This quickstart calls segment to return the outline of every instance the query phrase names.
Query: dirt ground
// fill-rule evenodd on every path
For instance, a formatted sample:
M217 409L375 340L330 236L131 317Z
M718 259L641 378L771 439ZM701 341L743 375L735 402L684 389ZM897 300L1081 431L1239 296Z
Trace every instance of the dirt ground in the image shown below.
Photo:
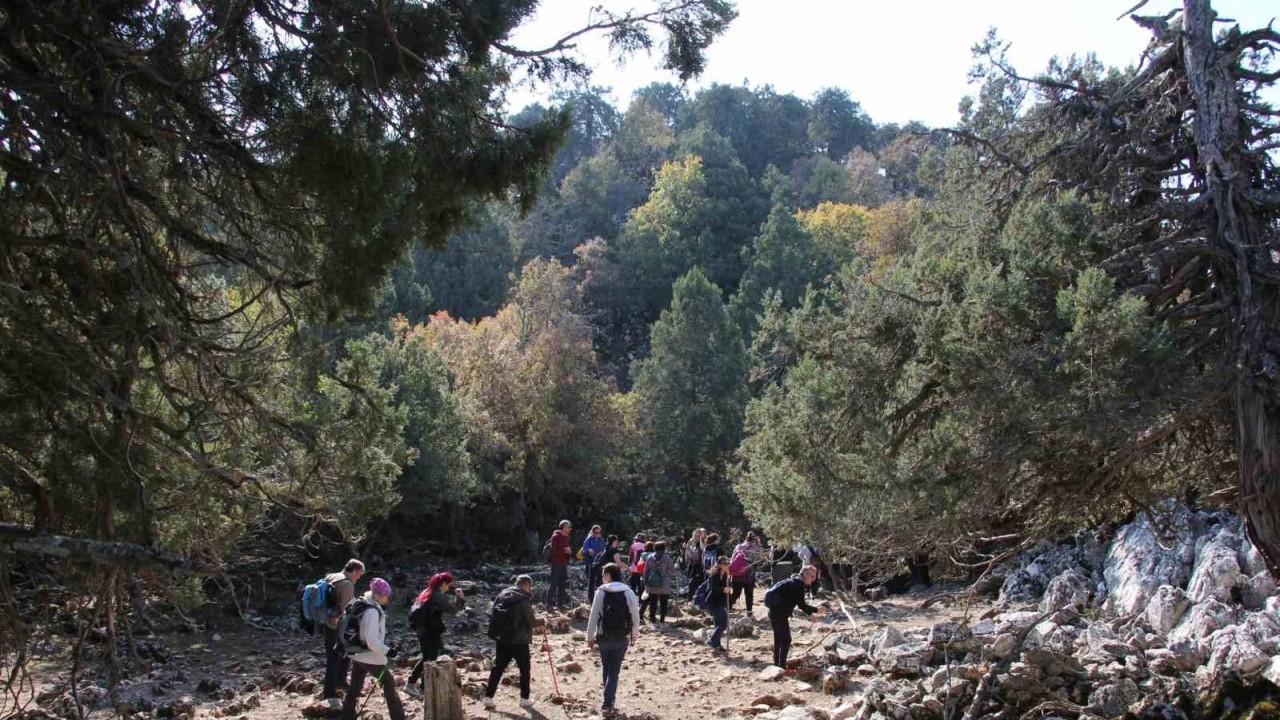
M151 652L150 669L123 683L124 698L139 711L134 717L178 717L192 709L194 717L257 718L275 720L300 718L319 698L324 666L320 638L272 627L254 627L238 622L216 635L177 634L140 641L143 653ZM727 639L728 653L716 654L704 645L704 631L693 627L701 614L687 611L667 624L644 624L624 663L617 699L618 711L632 719L699 720L750 707L759 696L791 693L803 697L809 707L832 709L842 701L841 695L823 695L820 683L788 678L769 681L760 677L771 656L771 631L758 595L752 637ZM493 713L486 713L478 699L466 698L464 705L468 718L533 718L537 720L585 720L599 715L601 677L598 657L586 649L584 620L569 615L569 628L552 621L550 658L534 643L533 680L534 711L519 709L515 666L509 667ZM854 631L859 635L873 635L887 625L903 629L978 616L986 607L956 605L917 609L925 595L900 597L872 603L847 601L828 594L822 599L826 614L808 620L798 613L792 623L794 638L791 657L811 660L816 665L824 653L821 641L835 632ZM468 598L468 610L454 620L445 641L462 668L464 691L475 695L486 678L493 644L483 635L491 595ZM421 703L405 696L402 686L417 652L417 643L405 625L405 611L393 607L389 633L404 648L395 670L409 718L422 718ZM43 707L50 708L49 691L67 678L66 663L45 661L34 666L34 694L47 693ZM365 719L388 717L383 698L366 689ZM99 698L92 718L112 717L100 686L80 692L81 700ZM745 618L741 603L731 615L731 626ZM556 664L560 695L556 699L550 663Z

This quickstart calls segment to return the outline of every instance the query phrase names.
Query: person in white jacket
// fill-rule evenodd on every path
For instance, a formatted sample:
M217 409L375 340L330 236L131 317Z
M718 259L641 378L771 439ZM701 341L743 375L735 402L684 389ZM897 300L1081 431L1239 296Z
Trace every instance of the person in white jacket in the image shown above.
M629 644L635 642L637 629L640 623L639 601L632 589L625 583L621 582L622 570L618 565L611 563L602 568L603 585L595 592L588 621L587 634L588 650L599 647L603 677L602 712L608 717L615 713L615 700L620 672Z
M405 712L397 692L394 674L388 664L388 653L390 649L386 642L386 616L383 608L389 604L391 597L391 587L385 579L375 578L370 584L370 591L353 603L348 612L356 611L358 602L367 604L360 610L359 625L360 639L367 649L353 654L351 658L351 673L349 687L342 706L342 720L356 720L357 708L366 676L373 676L376 682L381 684L391 720L406 720Z

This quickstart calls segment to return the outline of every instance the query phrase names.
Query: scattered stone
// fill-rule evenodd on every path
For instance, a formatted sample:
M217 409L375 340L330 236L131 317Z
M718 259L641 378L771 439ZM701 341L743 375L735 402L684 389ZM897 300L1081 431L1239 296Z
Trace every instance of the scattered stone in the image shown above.
M781 678L785 675L785 671L783 668L772 665L762 670L758 675L759 679L763 681L774 681ZM752 703L756 705L760 703Z
M1040 612L1047 613L1067 608L1082 609L1088 605L1091 596L1089 579L1077 570L1073 569L1058 575L1051 580L1040 603Z
M1097 686L1088 696L1087 709L1096 714L1106 717L1115 717L1123 715L1127 712L1130 706L1141 698L1141 692L1136 683L1131 679L1126 678L1122 680Z

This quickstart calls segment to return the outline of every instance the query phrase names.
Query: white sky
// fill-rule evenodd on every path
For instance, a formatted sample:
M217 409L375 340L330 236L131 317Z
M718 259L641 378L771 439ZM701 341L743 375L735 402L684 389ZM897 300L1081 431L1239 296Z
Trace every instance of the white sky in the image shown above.
M993 25L1012 47L1009 56L1019 71L1027 76L1042 70L1051 57L1094 52L1105 65L1124 67L1137 62L1151 35L1128 19L1115 20L1138 0L737 0L738 17L710 49L707 72L687 86L692 90L712 83L764 85L808 99L825 86L845 88L876 123L920 121L936 128L956 123L958 102L976 89L967 84L967 72L974 63L970 49ZM655 81L679 82L674 75L658 68L659 56L637 55L621 68L614 64L605 43L597 40L581 43L581 55L595 71L591 84L612 87L615 100L624 105L634 89ZM514 45L538 49L587 21L592 6L603 2L618 13L629 7L653 7L644 0L544 0L537 16L514 36ZM1280 13L1280 3L1273 0L1214 0L1220 17L1237 19L1245 30L1263 26ZM546 88L524 87L512 92L508 100L513 110L546 95ZM1138 13L1156 16L1181 5L1176 0L1150 0Z

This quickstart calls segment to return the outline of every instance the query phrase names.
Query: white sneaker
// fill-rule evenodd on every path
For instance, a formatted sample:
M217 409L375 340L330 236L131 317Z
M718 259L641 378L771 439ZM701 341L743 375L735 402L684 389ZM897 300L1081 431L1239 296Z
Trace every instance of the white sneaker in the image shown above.
M331 709L341 709L342 705L338 698L329 698L326 700L327 706Z
M530 710L534 708L534 704L532 700L528 698L524 698L519 701L519 706L524 709Z
M491 697L484 697L483 704L486 710L494 710L496 706L495 700Z
M422 691L419 686L418 682L407 683L405 690L406 694L411 697L417 698L422 696Z

